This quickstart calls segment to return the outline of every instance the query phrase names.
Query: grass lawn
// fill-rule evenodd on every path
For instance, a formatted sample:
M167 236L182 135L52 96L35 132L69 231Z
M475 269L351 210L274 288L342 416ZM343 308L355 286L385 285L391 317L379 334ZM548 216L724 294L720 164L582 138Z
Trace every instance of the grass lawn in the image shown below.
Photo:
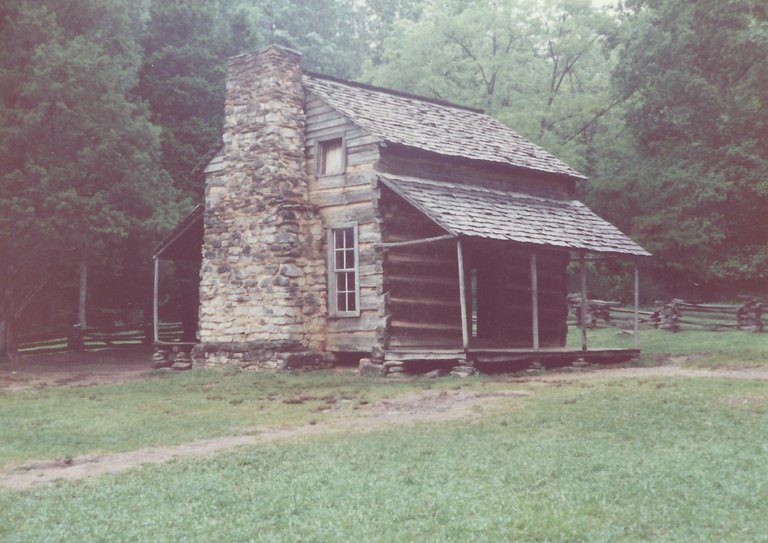
M687 330L676 333L653 329L640 329L640 346L642 354L642 362L649 363L662 360L668 355L692 355L685 365L700 367L743 367L768 366L768 333L756 333L735 330L713 332L709 331ZM588 331L588 347L593 348L634 348L634 338L630 335L618 335L616 328L599 328ZM579 348L581 344L580 329L570 326L568 336L568 347Z
M478 391L525 389L531 396L502 399L495 409L473 422L447 422L362 433L324 435L247 447L237 451L149 466L121 473L22 492L0 491L0 541L635 541L768 541L768 382L711 378L572 379L566 374L557 381L519 383L509 376L407 381L366 381L348 372L324 372L290 375L196 371L113 385L0 392L0 468L97 452L127 451L150 445L179 444L202 438L251 433L276 425L323 424L337 417L355 416L364 407L388 397L426 389ZM643 331L641 366L695 353L686 363L709 367L768 366L766 335L737 332L714 333ZM617 336L614 329L590 331L591 346L631 346L632 337Z
M313 372L294 375L198 370L192 372L159 374L157 378L120 384L82 387L60 387L14 392L0 391L0 467L19 465L35 460L60 459L90 453L129 451L146 446L179 444L202 438L254 433L267 426L321 423L330 417L342 414L354 415L357 408L383 398L412 390L449 388L464 385L458 380L420 380L416 382L372 381L359 378L352 370L343 373Z
M25 492L0 492L0 540L7 541L511 541L768 541L768 471L764 462L768 451L768 396L765 382L694 378L650 379L616 381L533 383L531 397L510 399L498 410L474 423L451 423L360 434L319 437L296 442L256 446L226 454L147 467L126 473ZM468 379L468 387L487 387L483 379Z

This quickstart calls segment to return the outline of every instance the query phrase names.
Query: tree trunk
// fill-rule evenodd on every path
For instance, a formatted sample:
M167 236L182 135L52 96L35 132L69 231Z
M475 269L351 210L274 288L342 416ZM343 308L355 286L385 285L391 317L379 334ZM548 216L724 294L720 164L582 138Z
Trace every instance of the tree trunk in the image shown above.
M12 285L6 284L2 292L2 297L0 297L0 362L14 360L18 359L19 355L17 348L15 328L14 323L15 319L14 315L13 296Z
M78 311L78 323L82 331L86 328L86 311L87 289L87 265L85 261L81 261L79 268L79 288Z
M11 320L0 321L0 362L15 360L19 358L14 330Z

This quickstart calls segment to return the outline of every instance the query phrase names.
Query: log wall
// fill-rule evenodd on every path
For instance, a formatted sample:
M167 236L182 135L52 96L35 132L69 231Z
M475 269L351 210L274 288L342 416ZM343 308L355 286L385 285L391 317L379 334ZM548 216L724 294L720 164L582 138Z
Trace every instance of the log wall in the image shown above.
M488 240L472 240L466 244L468 281L476 277L476 294L468 305L470 312L475 314L475 326L471 340L472 346L481 347L529 348L533 346L532 302L531 289L530 248L507 242ZM539 338L541 347L555 347L564 346L567 332L567 273L568 253L538 249L537 254L538 304Z
M449 240L420 245L386 249L383 260L385 303L390 319L386 337L388 347L461 347L461 325L457 260L455 241ZM383 188L380 203L383 228L382 239L386 243L428 238L446 234L442 229L389 189Z
M379 166L379 170L396 175L402 175L447 182L472 184L552 198L574 198L575 180L564 176L542 173L535 173L506 165L440 156L431 153L390 145L382 150Z
M357 223L358 233L360 304L360 317L327 317L326 350L334 352L372 352L381 343L382 331L386 321L379 294L382 289L382 272L381 255L374 250L374 244L382 240L377 212L376 195L377 174L374 166L379 158L378 139L369 135L320 99L309 93L305 102L306 126L305 160L308 174L309 200L318 210L326 229L339 224ZM315 155L318 142L343 136L345 142L346 166L343 174L318 176ZM327 229L323 239L323 251L328 251Z

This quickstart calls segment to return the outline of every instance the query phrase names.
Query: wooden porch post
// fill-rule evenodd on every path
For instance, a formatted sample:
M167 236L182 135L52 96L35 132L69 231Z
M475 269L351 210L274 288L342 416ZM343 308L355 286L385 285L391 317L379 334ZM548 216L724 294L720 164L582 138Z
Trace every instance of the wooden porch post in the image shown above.
M586 272L586 265L585 252L582 251L579 256L580 266L581 292L581 347L582 351L587 351L587 333L586 329L587 307L587 295Z
M460 238L457 238L457 251L458 271L459 287L460 301L461 317L463 350L468 352L469 344L469 335L467 319L466 288L465 283L464 264L462 246Z
M634 264L634 344L635 348L639 348L639 272L637 262L635 259Z
M154 269L153 288L153 341L157 344L159 337L158 305L159 270L159 260L157 256L153 256Z
M532 319L533 341L533 349L538 351L540 342L539 333L538 300L537 260L536 253L532 251L530 262L531 283Z

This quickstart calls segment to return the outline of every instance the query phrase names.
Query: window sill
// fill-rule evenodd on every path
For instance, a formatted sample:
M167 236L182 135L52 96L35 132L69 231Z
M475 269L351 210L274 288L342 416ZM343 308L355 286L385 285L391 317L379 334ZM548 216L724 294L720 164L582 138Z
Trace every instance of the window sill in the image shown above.
M346 171L339 171L341 172L329 173L322 174L320 173L316 173L316 178L319 179L335 178L342 177L346 174Z

